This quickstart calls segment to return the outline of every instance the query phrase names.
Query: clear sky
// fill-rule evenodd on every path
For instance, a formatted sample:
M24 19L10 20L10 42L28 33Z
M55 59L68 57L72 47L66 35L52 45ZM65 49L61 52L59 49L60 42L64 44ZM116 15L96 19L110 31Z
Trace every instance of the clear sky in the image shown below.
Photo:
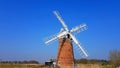
M52 57L56 59L58 46L58 41L57 41L53 43L48 46L45 45L43 40L46 38L58 33L62 27L62 26L53 13L54 10L58 10L66 23L68 25L69 29L83 23L87 23L88 29L82 32L78 33L76 37L80 42L89 55L88 59L108 59L110 49L111 50L116 50L114 49L120 50L120 0L0 0L0 59L5 60L37 60L41 62L45 61ZM77 55L75 51L75 58L79 59L80 57L79 52Z

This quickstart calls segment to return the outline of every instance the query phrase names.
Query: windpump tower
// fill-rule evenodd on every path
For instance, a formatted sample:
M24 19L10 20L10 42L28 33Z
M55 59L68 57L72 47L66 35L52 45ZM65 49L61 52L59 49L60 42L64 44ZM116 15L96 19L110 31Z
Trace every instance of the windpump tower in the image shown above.
M73 45L72 43L73 41L80 50L82 54L86 57L88 56L88 55L84 49L82 47L76 38L73 34L73 33L77 33L86 29L86 24L82 24L78 26L76 26L76 27L71 29L70 31L67 26L58 12L59 11L55 11L53 12L62 25L64 27L62 29L58 34L51 38L46 41L45 44L47 44L57 39L59 40L58 52L56 62L57 66L59 66L61 68L74 68L74 58Z

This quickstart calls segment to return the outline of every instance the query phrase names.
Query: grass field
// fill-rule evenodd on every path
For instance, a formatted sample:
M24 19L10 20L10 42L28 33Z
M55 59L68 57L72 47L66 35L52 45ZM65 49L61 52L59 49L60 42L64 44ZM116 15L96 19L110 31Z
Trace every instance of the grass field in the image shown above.
M0 64L0 68L46 68L46 66L45 65L35 64ZM47 68L48 68L48 67L47 66Z

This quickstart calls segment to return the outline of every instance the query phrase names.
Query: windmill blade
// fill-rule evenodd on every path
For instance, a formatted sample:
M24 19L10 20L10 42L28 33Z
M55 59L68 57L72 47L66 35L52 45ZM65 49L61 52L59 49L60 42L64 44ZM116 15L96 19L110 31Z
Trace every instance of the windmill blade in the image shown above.
M60 33L49 39L44 43L47 44L59 38L65 37L68 33L67 31L64 31Z
M63 20L60 16L58 12L59 11L53 11L53 12L60 22L63 26L66 31L69 31L67 26Z
M71 28L73 29L69 31L72 33L76 33L77 31L77 33L81 31L86 30L87 25L86 24L82 24L79 26L74 27L76 28Z
M86 58L87 56L83 53L79 47L79 46L74 43L75 44L74 47L74 52L75 50L76 54L79 54L81 58ZM83 46L82 48L84 49ZM87 52L86 50L85 52Z
M87 56L88 56L86 52L85 52L80 44L74 36L70 33L69 34L74 42L76 42L74 43L78 45L78 46L87 58Z
M57 38L57 36L55 36L51 38L46 41L45 44L47 44L51 42L56 40Z

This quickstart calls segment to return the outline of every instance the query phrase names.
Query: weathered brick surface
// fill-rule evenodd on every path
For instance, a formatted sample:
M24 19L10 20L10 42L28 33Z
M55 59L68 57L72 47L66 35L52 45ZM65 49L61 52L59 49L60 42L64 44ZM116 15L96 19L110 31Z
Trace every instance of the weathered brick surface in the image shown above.
M74 55L73 50L72 41L68 38L62 38L60 39L59 40L58 54L57 59L56 61L57 65L61 67L61 68L65 67L63 68L67 67L72 68L74 64Z

